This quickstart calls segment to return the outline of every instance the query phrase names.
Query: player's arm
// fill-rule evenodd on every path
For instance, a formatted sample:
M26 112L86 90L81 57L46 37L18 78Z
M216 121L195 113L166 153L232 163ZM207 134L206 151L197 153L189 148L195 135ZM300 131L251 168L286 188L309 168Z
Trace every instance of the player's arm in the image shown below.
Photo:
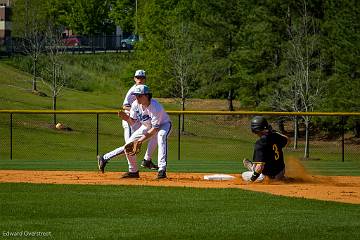
M142 143L143 142L157 134L159 130L159 128L152 127L151 129L150 129L144 134L143 135L138 141Z
M291 141L290 141L289 137L288 137L285 135L277 131L276 130L276 134L278 134L281 138L281 143L282 147L285 147L289 145Z
M286 139L286 142L285 147L286 147L291 143L290 138L285 135L281 135Z
M132 118L123 111L119 110L121 111L118 111L118 116L123 119L123 120L127 122L132 126L136 121L137 120Z
M157 134L160 128L161 118L161 112L158 110L160 109L153 109L153 111L151 115L151 123L152 127L138 140L141 142L142 142L152 137Z
M254 162L252 163L256 166L254 166L254 170L252 175L250 179L250 181L254 182L259 177L262 172L264 168L265 163L263 162Z
M131 105L130 109L129 110L129 114L126 113L122 110L121 109L118 113L118 116L124 120L125 121L126 121L132 126L138 121L137 117L136 112L138 108L138 102L135 100ZM123 106L129 106L128 104L124 104Z

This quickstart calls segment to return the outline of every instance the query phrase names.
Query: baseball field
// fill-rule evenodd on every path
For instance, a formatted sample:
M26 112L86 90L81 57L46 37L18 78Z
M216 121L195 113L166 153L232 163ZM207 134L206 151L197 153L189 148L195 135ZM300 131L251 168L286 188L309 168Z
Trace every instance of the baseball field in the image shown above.
M182 153L183 160L176 160L176 136L171 136L168 179L155 180L156 173L141 169L140 179L125 180L118 177L128 166L124 158L113 159L104 175L98 172L93 150L92 121L81 116L59 116L59 118L73 128L73 132L60 132L48 127L46 117L33 115L17 116L14 122L14 159L9 160L8 143L8 116L0 115L1 148L0 153L0 239L196 239L360 239L360 166L356 144L349 147L346 162L339 161L337 151L332 143L317 142L312 149L313 160L299 161L300 152L286 151L287 180L279 182L266 181L258 184L247 184L240 179L240 172L245 170L241 165L242 157L250 157L254 140L251 136L241 139L236 137L245 131L245 126L236 133L230 125L210 131L204 121L199 125L189 124L183 142L186 152ZM0 65L1 71L6 72L6 76L16 80L12 82L0 81L3 93L1 98L3 106L12 109L46 108L51 99L40 98L24 90L22 73L9 71ZM64 91L64 101L58 106L66 109L81 106L89 108L96 106L103 108L116 107L119 96L84 93ZM121 127L115 124L115 119L107 118L102 126L101 151L110 149L117 145L122 136L115 130ZM221 181L206 181L203 176L215 173L226 173L234 176L235 180ZM220 136L228 131L234 134L233 138L226 141ZM226 146L229 150L226 155L217 153ZM196 135L188 134L196 128ZM167 107L172 107L171 103L164 102Z

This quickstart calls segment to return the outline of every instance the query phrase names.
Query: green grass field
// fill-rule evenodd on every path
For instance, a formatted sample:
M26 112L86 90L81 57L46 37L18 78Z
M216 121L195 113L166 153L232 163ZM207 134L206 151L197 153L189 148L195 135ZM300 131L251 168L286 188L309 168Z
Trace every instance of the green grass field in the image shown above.
M358 239L360 232L360 208L355 205L272 196L265 194L233 189L205 189L154 187L93 186L48 185L27 184L0 184L1 193L0 218L0 228L3 233L20 231L51 232L51 237L55 239Z
M268 194L251 192L238 189L197 189L178 187L141 187L25 184L0 183L0 239L24 239L24 236L12 237L9 233L40 232L51 234L43 237L28 237L34 239L212 239L360 239L360 209L357 205L275 196ZM14 115L13 142L13 159L9 161L9 114L0 114L0 169L65 170L96 170L96 152L95 117L91 115L58 115L58 120L74 129L70 132L61 132L51 128L52 119L50 115ZM253 144L256 138L250 133L246 123L235 126L231 124L231 119L211 118L204 116L189 116L186 120L186 134L181 137L181 160L177 160L177 130L175 126L169 142L169 171L188 172L205 172L238 173L244 170L240 163L243 157L251 158ZM29 75L0 63L0 84L1 92L0 101L2 109L51 109L51 98L36 96L29 91L31 84ZM311 151L312 158L320 160L302 161L311 173L326 175L360 175L359 149L354 146L347 148L345 163L341 161L338 143L326 142L312 146ZM104 93L100 92L92 93L65 89L58 100L58 109L114 109L119 107L123 97L121 93L112 92ZM122 129L116 116L100 115L100 152L108 151L123 143ZM127 165L124 156L113 160L107 167L107 171L126 171ZM285 151L288 156L302 157L301 150L293 151L289 148ZM165 103L165 109L175 110L176 105ZM39 82L39 88L46 92L44 86ZM228 149L222 152L218 149Z

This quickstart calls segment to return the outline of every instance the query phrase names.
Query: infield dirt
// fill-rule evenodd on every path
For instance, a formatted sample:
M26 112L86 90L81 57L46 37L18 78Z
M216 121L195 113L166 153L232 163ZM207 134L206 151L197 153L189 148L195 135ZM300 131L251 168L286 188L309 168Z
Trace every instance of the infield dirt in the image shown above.
M168 178L159 180L155 179L157 172L140 172L140 179L120 179L121 172L107 172L103 174L93 171L38 171L16 170L0 170L0 182L32 183L43 184L75 184L108 185L131 185L154 186L179 187L210 188L237 188L254 191L265 192L271 194L302 198L342 202L347 203L360 204L360 177L344 176L319 176L309 175L301 165L295 159L289 159L287 163L287 175L290 177L284 181L273 181L267 180L262 183L247 183L242 180L240 174L230 174L236 178L234 180L214 181L204 180L204 176L210 174L204 173L182 173L168 172Z

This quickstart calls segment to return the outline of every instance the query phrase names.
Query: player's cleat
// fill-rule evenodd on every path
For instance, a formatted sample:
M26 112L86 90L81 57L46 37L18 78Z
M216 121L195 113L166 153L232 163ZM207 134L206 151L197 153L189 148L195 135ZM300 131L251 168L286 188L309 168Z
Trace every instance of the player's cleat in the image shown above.
M162 179L167 178L166 171L164 170L160 170L158 173L157 179Z
M153 170L158 170L158 166L154 164L151 160L146 160L144 159L141 164L141 165L143 168L147 168Z
M121 178L139 178L140 176L139 177L139 173L138 171L136 172L127 172L122 175Z
M243 164L245 168L246 168L250 171L253 171L253 165L251 161L245 158L243 160Z
M107 163L107 162L103 157L102 155L98 155L97 158L98 164L98 168L103 174L104 172L105 167Z

